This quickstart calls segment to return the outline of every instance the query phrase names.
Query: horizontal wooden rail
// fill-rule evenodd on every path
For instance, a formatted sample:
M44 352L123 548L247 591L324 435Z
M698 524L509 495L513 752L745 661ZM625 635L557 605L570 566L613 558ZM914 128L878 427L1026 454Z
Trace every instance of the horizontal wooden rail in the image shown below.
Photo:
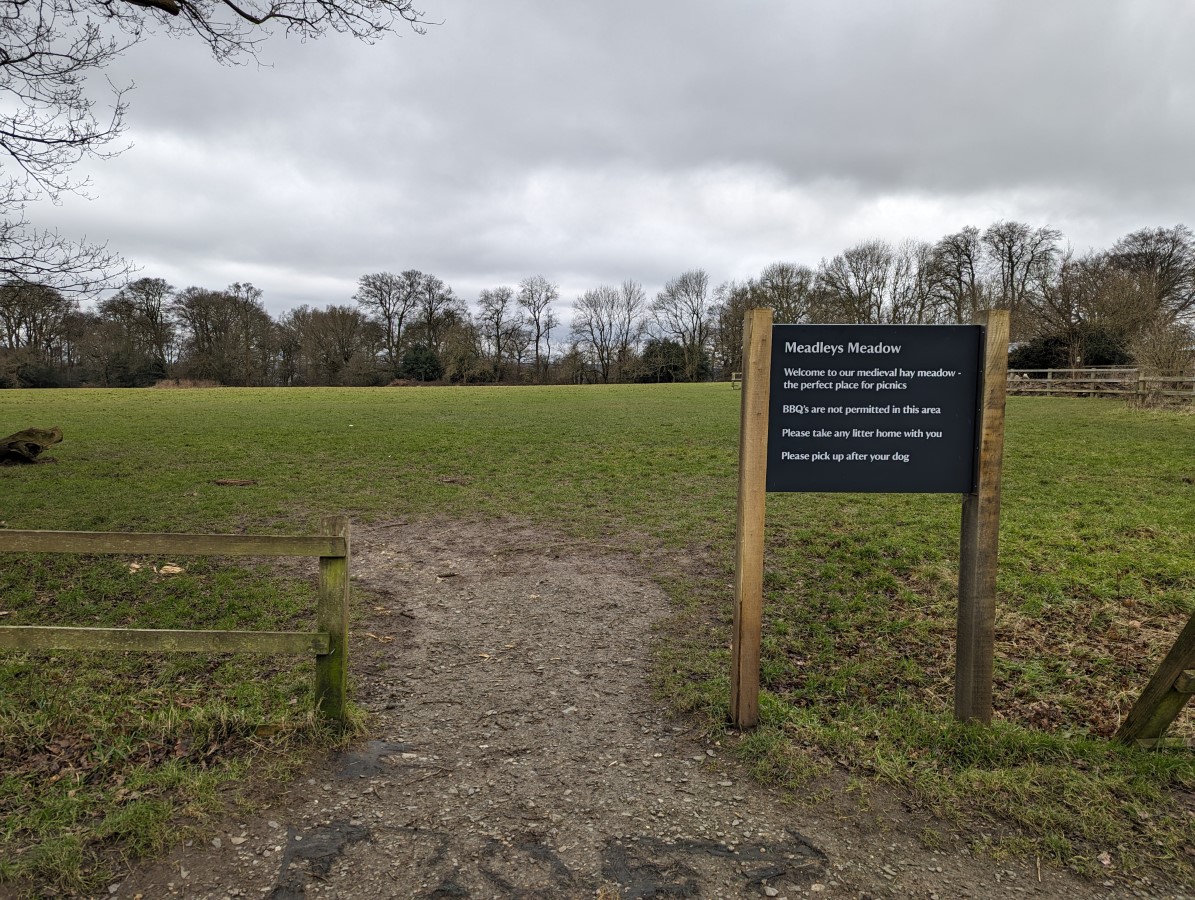
M202 534L40 531L0 529L0 552L30 552L145 555L149 554L282 557L289 556L312 557L345 557L348 552L346 539L341 536L253 536L229 534L207 535Z
M1009 370L1008 391L1015 394L1030 395L1135 396L1139 397L1154 396L1195 398L1195 376L1144 375L1137 368L1087 367L1072 369L1023 369Z
M160 533L101 533L0 529L0 553L9 552L194 556L319 557L319 591L315 632L275 632L101 628L57 626L0 626L0 650L33 651L51 650L297 654L315 655L315 698L322 716L343 725L346 716L350 539L349 522L343 517L326 517L321 524L321 534L304 536L263 536Z
M94 628L49 626L1 626L0 631L0 649L28 651L43 650L121 651L162 652L236 652L270 654L327 654L330 649L330 638L327 632L310 633L292 632L254 632L189 630Z

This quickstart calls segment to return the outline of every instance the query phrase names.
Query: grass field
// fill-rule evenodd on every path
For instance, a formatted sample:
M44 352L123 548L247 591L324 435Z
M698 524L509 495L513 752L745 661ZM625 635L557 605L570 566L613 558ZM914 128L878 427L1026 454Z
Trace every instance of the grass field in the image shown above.
M997 645L997 723L989 730L958 726L950 716L959 498L921 495L771 495L769 505L765 611L763 727L736 745L761 778L796 787L833 768L903 786L928 807L975 828L992 852L1033 852L1083 870L1140 869L1154 864L1184 878L1195 871L1195 754L1128 750L1106 740L1195 606L1195 415L1131 410L1111 401L1013 397L1008 411ZM511 516L634 549L674 549L677 563L658 572L678 611L659 641L658 682L669 701L722 729L726 703L739 396L725 385L527 388L0 392L0 434L31 426L63 426L58 465L0 469L0 527L46 529L298 532L313 530L321 515L345 511L356 519ZM199 815L219 802L219 784L264 761L284 768L297 748L328 741L310 718L310 667L230 660L107 660L111 673L90 656L18 657L0 658L0 882L24 875L95 886L124 855L154 850L167 817ZM0 623L198 625L190 611L240 627L288 627L312 609L311 579L280 576L275 570L193 561L181 577L129 571L128 559L0 558ZM252 487L217 487L219 478L253 479ZM1195 736L1190 709L1175 732Z

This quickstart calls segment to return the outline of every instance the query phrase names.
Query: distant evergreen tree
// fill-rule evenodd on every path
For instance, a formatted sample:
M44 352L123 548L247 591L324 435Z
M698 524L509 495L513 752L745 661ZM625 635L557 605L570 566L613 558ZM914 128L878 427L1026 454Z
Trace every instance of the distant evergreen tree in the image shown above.
M438 354L425 344L414 344L405 353L402 360L402 372L405 377L422 381L436 381L443 377L444 367Z

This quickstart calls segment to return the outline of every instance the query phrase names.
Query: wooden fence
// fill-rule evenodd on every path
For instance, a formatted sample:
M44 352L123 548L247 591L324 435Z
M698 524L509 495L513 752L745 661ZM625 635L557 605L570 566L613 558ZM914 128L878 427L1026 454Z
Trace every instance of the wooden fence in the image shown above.
M295 536L264 536L151 533L110 533L0 530L0 553L10 552L192 556L319 557L319 588L315 632L275 632L135 629L48 626L0 626L0 650L62 650L292 654L315 654L315 699L322 717L343 725L347 695L347 651L350 548L348 519L341 517L324 518L319 535Z
M1195 376L1158 376L1142 374L1137 368L1090 367L1070 369L1009 369L1008 374L1008 393L1023 395L1070 396L1106 396L1137 397L1156 396L1195 399Z

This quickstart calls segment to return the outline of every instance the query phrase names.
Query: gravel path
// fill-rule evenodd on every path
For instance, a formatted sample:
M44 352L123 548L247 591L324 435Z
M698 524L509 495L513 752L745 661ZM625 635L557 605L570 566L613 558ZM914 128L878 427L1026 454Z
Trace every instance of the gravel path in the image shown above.
M646 680L652 626L668 615L668 600L636 560L518 525L398 522L357 531L354 538L354 579L379 598L355 630L353 670L358 702L371 712L373 740L322 765L275 795L253 820L228 823L109 889L118 897L418 898L835 897L1066 897L1181 896L1143 883L1089 882L1032 861L994 861L972 857L961 841L932 854L917 839L927 825L951 833L877 787L863 809L847 797L816 807L784 799L748 781L741 770L653 701Z

